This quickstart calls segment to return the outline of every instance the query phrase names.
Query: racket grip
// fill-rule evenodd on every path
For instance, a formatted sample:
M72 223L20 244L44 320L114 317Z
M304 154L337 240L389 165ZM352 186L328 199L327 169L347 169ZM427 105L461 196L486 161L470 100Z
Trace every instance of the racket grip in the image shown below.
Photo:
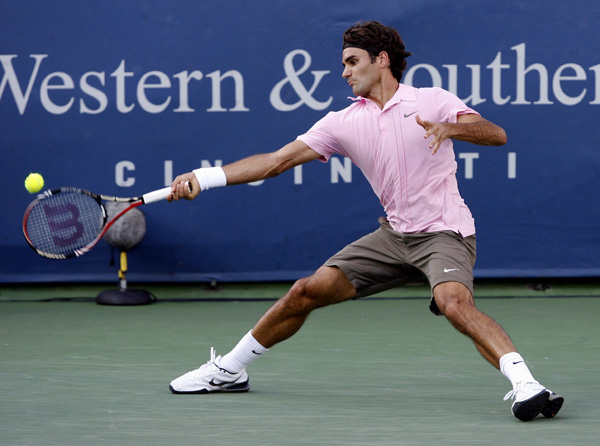
M163 200L172 192L171 186L169 186L164 188L147 193L142 196L143 203L146 204ZM190 191L192 191L192 186L188 180L186 183Z
M156 190L143 195L142 199L145 204L151 203L163 200L171 193L171 186Z

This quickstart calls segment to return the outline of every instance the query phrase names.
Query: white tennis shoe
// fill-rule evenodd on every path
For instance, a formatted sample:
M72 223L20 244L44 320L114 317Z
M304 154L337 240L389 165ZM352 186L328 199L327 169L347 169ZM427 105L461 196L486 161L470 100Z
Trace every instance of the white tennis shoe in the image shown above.
M211 347L211 358L208 362L197 369L189 372L174 380L170 384L169 388L172 393L179 394L200 394L220 392L246 392L250 389L248 375L245 369L238 373L233 373L219 366L222 356L215 357L215 349Z
M564 401L563 397L558 395L536 382L520 382L515 385L514 389L507 393L503 400L513 399L515 400L511 406L511 410L514 416L522 421L531 421L540 414L549 418L555 416L561 408Z

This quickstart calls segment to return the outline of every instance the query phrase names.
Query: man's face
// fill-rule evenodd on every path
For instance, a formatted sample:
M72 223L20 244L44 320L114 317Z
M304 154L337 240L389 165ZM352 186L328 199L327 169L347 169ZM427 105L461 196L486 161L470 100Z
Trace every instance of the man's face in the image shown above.
M379 68L379 64L372 62L371 56L366 50L350 47L343 50L342 59L342 63L344 67L342 77L348 80L348 82L356 96L368 97L372 89L380 80L381 72Z

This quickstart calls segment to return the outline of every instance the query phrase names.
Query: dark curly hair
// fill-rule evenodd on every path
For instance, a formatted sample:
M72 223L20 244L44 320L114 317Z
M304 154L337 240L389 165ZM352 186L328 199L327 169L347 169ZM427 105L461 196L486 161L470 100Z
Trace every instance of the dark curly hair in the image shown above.
M406 67L406 59L413 53L405 51L405 46L403 41L398 32L393 28L383 25L376 21L370 21L368 22L360 22L352 26L345 31L343 35L343 48L354 47L366 50L371 56L372 62L383 51L387 52L390 59L391 70L394 77L400 82L404 71Z

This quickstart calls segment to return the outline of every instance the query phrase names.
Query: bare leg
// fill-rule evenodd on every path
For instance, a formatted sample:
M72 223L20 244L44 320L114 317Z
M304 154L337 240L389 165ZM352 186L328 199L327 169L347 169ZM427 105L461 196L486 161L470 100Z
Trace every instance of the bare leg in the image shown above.
M496 358L492 356L480 345L475 341L473 341L475 346L481 355L491 364L498 369L500 369L499 362Z
M499 368L499 360L505 354L517 351L506 332L494 320L477 309L470 291L463 284L456 282L445 282L436 286L433 291L436 302L441 311L456 329L472 339L482 356L491 363L494 367Z
M296 333L301 327L312 310L351 299L355 296L356 292L355 288L342 271L335 267L321 267L312 276L298 280L292 287L285 296L280 299L265 313L252 330L252 336L263 346L268 348L287 339Z

